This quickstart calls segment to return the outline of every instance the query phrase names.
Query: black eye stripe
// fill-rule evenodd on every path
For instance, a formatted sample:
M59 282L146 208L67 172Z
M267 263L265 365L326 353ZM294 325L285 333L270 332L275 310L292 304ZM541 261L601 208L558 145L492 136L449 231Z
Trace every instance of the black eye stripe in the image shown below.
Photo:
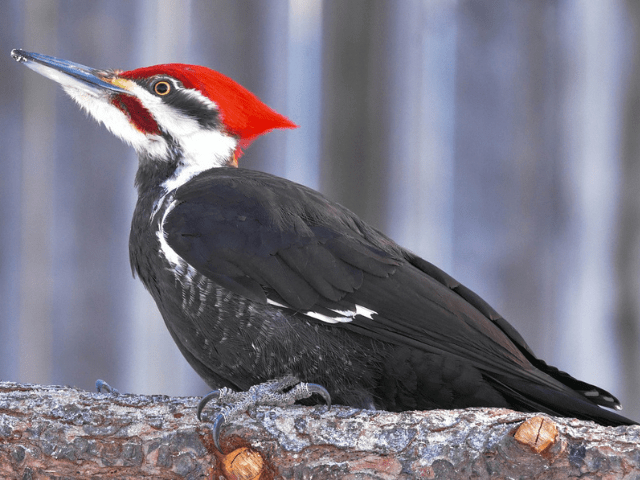
M215 128L219 125L219 115L217 110L212 108L211 104L206 104L195 96L191 95L188 91L178 90L172 95L163 98L164 102L179 110L198 121L202 127Z
M209 128L219 128L219 112L209 104L204 102L190 91L184 88L181 82L170 77L157 76L149 79L139 79L133 80L141 86L149 91L156 96L161 98L164 103L180 111L184 114L196 120L202 127ZM156 91L157 86L162 83L166 83L170 90L166 93L161 93Z

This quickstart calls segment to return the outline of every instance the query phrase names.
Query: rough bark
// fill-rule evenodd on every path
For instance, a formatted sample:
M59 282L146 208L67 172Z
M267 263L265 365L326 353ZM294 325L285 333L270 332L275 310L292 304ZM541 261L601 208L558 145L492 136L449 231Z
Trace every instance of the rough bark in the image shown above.
M221 439L224 455L214 450L209 423L199 423L194 413L199 398L157 396L96 394L68 387L28 385L0 381L0 477L25 479L136 478L158 478L267 479L278 478L316 479L503 478L552 479L583 478L637 478L640 474L640 426L607 428L588 422L515 412L502 409L477 409L395 413L366 411L336 405L327 413L325 407L258 408L223 428Z

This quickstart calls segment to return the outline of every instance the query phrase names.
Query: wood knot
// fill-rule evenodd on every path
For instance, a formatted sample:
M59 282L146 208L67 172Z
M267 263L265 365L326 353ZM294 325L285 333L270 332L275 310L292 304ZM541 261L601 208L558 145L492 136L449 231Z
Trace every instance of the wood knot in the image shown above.
M556 425L549 419L541 416L537 416L528 419L520 425L514 435L514 438L521 443L527 445L537 453L541 453L555 443L558 433Z
M246 447L242 447L235 450L222 458L222 470L227 480L259 480L264 468L264 461L260 453L251 449Z

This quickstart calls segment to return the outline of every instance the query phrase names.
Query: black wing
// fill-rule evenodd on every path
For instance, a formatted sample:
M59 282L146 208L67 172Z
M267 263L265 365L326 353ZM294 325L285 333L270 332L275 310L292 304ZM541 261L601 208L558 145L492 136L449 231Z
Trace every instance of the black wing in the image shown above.
M165 219L163 227L168 244L191 266L221 286L257 302L274 304L324 322L336 322L345 328L376 339L435 353L442 352L471 361L505 395L525 409L540 410L559 391L580 392L589 396L589 401L611 407L619 406L618 401L606 391L577 380L537 359L516 330L478 296L436 267L400 247L381 233L361 221L355 214L308 188L264 173L234 168L219 168L201 174L175 193L172 209ZM528 396L529 390L541 389L536 400Z

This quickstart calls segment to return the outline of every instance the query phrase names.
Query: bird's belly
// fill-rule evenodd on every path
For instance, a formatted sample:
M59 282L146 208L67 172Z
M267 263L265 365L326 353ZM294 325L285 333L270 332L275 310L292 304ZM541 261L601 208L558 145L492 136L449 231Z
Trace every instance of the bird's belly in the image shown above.
M150 284L143 280L152 294L175 342L188 362L211 388L226 386L238 390L246 390L253 385L288 375L294 375L301 381L321 384L329 391L335 403L361 407L395 410L445 408L488 405L508 406L483 379L479 371L471 363L441 352L433 353L383 342L355 334L339 324L332 325L271 305L258 303L226 290L194 271L183 271L178 275L172 270L166 268L148 277Z
M301 380L321 384L337 399L344 399L341 403L373 406L372 393L379 381L381 346L374 346L370 339L360 339L338 327L317 322L270 305L260 304L228 291L196 273L190 275L190 282L182 281L167 269L154 275L156 288L149 288L174 340L187 360L208 385L215 389L224 386L245 390L255 384L293 374Z

